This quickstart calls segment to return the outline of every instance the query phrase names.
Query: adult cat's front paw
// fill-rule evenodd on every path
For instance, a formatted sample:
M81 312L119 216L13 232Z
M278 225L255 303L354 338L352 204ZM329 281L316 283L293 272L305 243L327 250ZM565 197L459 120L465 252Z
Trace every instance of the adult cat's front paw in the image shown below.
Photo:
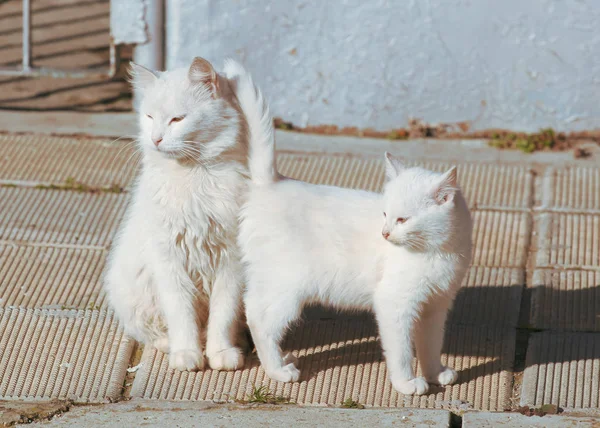
M448 367L444 367L437 377L436 382L434 383L436 383L443 386L448 385L450 385L456 382L458 378L458 375L456 371Z
M169 357L169 364L170 368L175 369L182 371L193 371L202 369L204 366L204 357L201 351L195 350L180 350L171 353Z
M405 395L422 395L428 392L429 386L426 380L422 377L418 377L410 380L396 380L392 379L392 384L394 388L399 392Z
M243 353L241 349L236 347L232 347L227 349L212 353L207 353L209 364L212 369L219 370L235 370L244 366L244 357Z
M161 352L166 354L169 353L169 340L167 336L166 335L158 338L152 343L153 346Z

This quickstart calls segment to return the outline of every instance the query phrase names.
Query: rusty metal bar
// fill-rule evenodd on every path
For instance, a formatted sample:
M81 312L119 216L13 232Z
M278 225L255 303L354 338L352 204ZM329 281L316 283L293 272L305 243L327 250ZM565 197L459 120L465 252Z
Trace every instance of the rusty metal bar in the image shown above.
M100 77L105 77L112 78L114 75L113 70L105 69L93 70L95 69L81 70L74 69L72 70L65 70L48 68L42 67L38 68L34 67L29 67L28 69L20 68L4 68L0 69L0 76L16 76L37 77L41 77L45 76L59 78L77 78Z
M22 66L24 73L30 70L32 66L31 61L31 0L23 0L22 9L22 22Z

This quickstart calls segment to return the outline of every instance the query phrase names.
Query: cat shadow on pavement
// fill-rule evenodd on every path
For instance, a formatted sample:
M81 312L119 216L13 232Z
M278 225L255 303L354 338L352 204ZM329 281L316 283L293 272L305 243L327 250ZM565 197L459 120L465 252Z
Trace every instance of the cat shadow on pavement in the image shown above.
M568 352L550 353L526 357L527 341L531 335L544 330L589 332L600 331L600 314L595 313L593 303L600 294L600 283L591 288L578 290L560 290L541 284L527 289L523 284L515 284L500 287L480 286L462 287L447 320L443 353L448 356L448 364L459 372L459 383L465 383L480 377L506 371L510 372L523 370L527 364L562 363L570 359ZM282 344L283 351L295 351L299 358L298 367L302 371L301 380L307 380L325 370L343 366L372 364L384 361L374 316L369 313L342 312L320 307L310 307L305 310L301 320L290 329ZM577 360L600 358L600 346L589 346L577 351Z

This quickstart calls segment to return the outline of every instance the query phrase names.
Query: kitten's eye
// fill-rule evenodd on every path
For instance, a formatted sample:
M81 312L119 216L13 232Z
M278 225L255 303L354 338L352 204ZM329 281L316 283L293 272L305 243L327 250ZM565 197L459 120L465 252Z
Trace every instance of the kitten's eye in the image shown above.
M400 217L398 219L397 217L396 223L401 224L405 223L408 219L409 218Z
M146 116L151 119L153 119L153 117L151 115L147 114Z
M386 213L384 211L383 213L384 217L386 217Z
M178 116L180 117L176 117L172 118L169 124L179 122L185 118L185 116Z

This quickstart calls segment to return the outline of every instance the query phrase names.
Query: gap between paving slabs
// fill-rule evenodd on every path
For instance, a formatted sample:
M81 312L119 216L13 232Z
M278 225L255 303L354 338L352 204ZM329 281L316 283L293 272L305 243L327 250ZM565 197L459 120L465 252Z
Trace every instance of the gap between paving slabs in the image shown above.
M596 409L600 407L598 373L600 354L600 329L598 324L600 257L599 253L600 231L600 168L548 168L542 178L541 195L534 210L536 222L534 243L529 265L531 269L527 293L530 297L529 306L524 312L525 324L531 331L527 351L520 404L535 407L551 404L569 409Z

